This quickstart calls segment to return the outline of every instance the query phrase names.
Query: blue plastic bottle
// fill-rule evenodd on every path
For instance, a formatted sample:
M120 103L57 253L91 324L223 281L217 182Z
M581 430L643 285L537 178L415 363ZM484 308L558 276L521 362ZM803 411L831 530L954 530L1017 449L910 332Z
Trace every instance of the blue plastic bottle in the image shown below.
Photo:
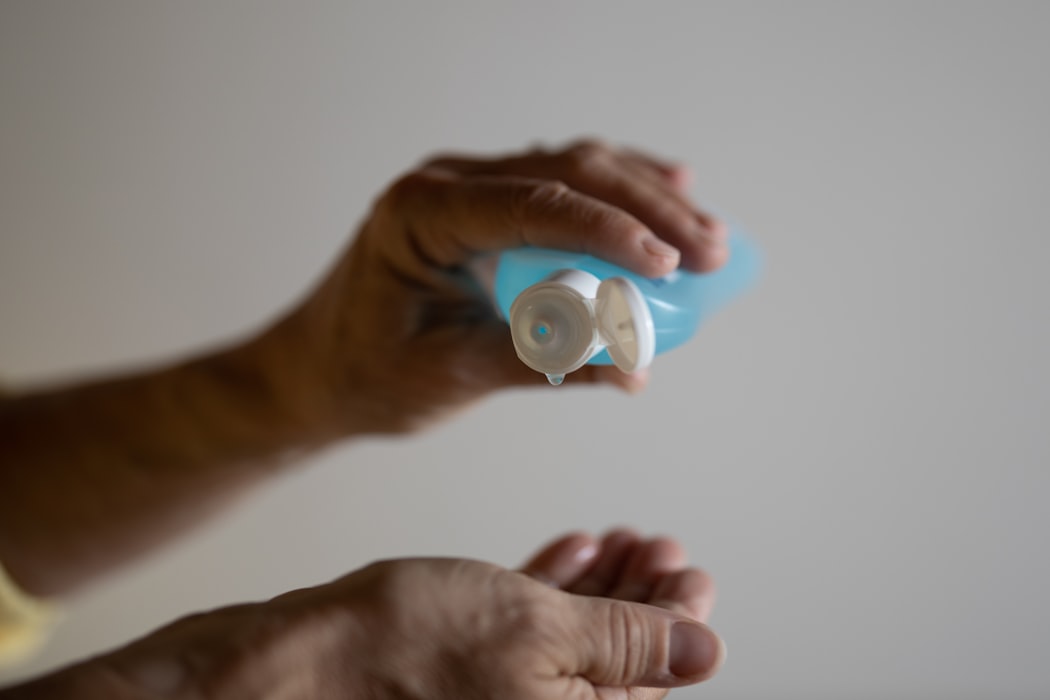
M647 367L654 355L679 346L693 336L702 320L751 286L759 276L760 258L755 245L733 230L729 237L730 256L727 263L715 272L699 274L677 270L659 279L649 279L588 255L548 249L527 248L505 251L500 257L495 279L495 298L510 326L517 354L526 365L547 375L552 384L560 384L565 375L586 364L614 364L627 373Z

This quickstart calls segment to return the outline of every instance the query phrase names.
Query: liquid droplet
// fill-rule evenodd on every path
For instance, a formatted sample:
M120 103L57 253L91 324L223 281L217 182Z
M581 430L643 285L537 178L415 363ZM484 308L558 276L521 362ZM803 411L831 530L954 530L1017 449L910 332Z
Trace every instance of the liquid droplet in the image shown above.
M551 385L556 386L562 384L565 374L546 374L547 379Z

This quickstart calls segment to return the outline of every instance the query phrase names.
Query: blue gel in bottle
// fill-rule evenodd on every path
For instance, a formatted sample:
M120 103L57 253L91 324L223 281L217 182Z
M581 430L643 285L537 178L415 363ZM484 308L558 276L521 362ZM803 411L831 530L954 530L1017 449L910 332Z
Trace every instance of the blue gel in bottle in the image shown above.
M752 286L760 275L761 257L753 242L733 229L728 236L729 259L723 267L713 272L699 274L678 270L658 279L649 279L592 256L564 251L527 247L503 252L499 258L494 289L497 306L509 322L519 358L535 370L545 373L554 385L560 383L563 376L585 364L614 364L628 373L647 366L654 355L677 347L693 337L701 322Z

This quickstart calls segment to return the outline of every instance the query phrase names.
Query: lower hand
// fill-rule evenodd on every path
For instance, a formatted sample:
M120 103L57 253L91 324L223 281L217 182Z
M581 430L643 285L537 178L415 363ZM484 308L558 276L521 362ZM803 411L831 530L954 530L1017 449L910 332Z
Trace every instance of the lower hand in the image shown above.
M395 560L374 564L327 585L289 593L265 603L239 606L186 618L122 650L72 671L82 687L114 697L219 698L308 697L317 698L423 698L434 700L471 698L597 700L656 700L670 688L702 681L716 672L724 655L719 639L703 624L713 603L713 587L705 573L685 566L681 546L666 538L643 541L629 531L614 531L598 542L586 535L569 535L544 548L519 572L480 562L455 559Z

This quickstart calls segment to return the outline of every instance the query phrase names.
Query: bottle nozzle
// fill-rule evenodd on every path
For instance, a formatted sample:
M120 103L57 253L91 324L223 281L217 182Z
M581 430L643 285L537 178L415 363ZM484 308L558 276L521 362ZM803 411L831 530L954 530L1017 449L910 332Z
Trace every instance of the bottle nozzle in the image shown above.
M636 285L626 278L618 277L601 282L593 275L577 270L563 270L522 292L511 305L509 321L513 340L519 358L528 366L551 377L561 377L579 368L606 347L615 365L627 373L649 366L655 351L653 324L649 308Z

